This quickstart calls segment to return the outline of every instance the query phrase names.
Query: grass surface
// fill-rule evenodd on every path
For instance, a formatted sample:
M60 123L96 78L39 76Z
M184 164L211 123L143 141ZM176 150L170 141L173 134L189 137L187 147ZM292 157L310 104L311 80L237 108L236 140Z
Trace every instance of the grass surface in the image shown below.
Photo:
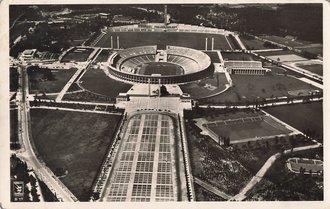
M261 59L251 54L244 53L238 52L221 52L221 54L224 60L233 60L250 61L260 61Z
M312 90L319 89L311 85L305 83L297 79L288 76L274 75L264 76L242 75L231 75L232 81L233 79L234 86L222 94L208 99L202 102L220 103L231 102L235 103L236 102L253 101L256 99L286 96L289 96L288 91L299 90Z
M68 170L68 174L61 178L62 182L76 195L78 199L84 201L88 200L88 193L97 174L108 146L112 144L113 139L112 136L115 131L115 128L120 119L120 116L65 111L53 110L31 109L31 124L33 140L37 150L40 156L51 170L55 172L59 169L64 169Z
M301 131L308 130L308 129L315 132L315 138L323 138L323 102L314 102L309 104L295 104L283 106L271 107L264 108L264 110L292 126Z
M42 75L37 73L33 75L34 79L38 80L37 82L32 85L30 85L30 93L44 92L47 93L55 93L60 92L76 71L76 69L70 69L68 70L60 70L52 72L54 76L55 80L51 81L47 80L42 80ZM28 80L32 79L30 76Z
M296 65L301 68L302 68L311 72L322 76L323 74L323 65L319 64L312 64L310 65Z
M232 140L239 140L258 137L258 138L268 136L272 136L282 134L287 134L291 132L290 130L286 129L282 126L284 125L279 124L275 121L269 118L268 119L266 119L270 121L265 121L263 120L250 122L235 121L235 123L226 125L224 124L210 125L208 126L213 132L219 136L231 137L229 138ZM273 127L276 126L278 127Z
M212 77L211 77L190 83L186 84L180 85L181 90L185 93L189 93L190 94L192 98L196 99L207 96L215 94L225 89L225 86L228 82L223 72L222 73L216 74ZM206 85L210 85L214 87L216 87L216 89L212 90L211 89L206 87ZM219 87L217 84L217 78L219 81Z
M133 86L130 84L128 84L112 79L105 74L101 69L88 69L81 79L79 80L82 81L81 85L86 89L95 93L104 95L110 97L114 97L118 96L119 93L125 93Z
M84 50L84 51L77 52L75 48L74 49L65 54L63 58L62 57L61 62L85 62L89 56L94 50L95 49L89 48Z
M214 49L226 49L230 50L229 44L223 35L218 34L196 33L172 32L110 32L105 34L96 45L96 47L110 47L110 37L113 36L114 40L114 48L118 48L116 38L118 36L120 40L120 48L127 48L139 46L152 45L159 45L157 46L165 50L165 46L168 45L187 47L201 50L205 50L205 38L208 38L208 49L211 49L211 42L212 36L214 39Z
M270 49L264 46L264 42L257 39L247 39L243 37L240 37L240 39L244 45L248 50L252 50L265 49Z

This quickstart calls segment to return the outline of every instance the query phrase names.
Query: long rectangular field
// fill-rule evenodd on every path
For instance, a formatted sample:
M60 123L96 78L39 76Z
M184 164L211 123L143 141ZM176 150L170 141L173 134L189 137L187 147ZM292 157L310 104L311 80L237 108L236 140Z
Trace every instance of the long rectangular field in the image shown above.
M249 117L234 119L223 120L210 123L207 123L207 127L219 136L225 137L229 137L232 141L236 141L244 139L257 138L272 136L283 134L288 134L293 131L289 130L283 125L277 122L268 116L259 116L253 117Z
M208 38L208 49L211 49L211 41L214 37L214 49L220 49L229 50L231 49L224 35L219 34L197 33L173 32L108 32L96 43L95 47L104 47L111 48L111 35L113 38L113 48L118 48L117 41L117 37L119 37L119 48L127 48L139 46L154 45L158 45L158 48L163 48L164 50L166 45L170 45L186 47L192 48L200 50L205 50L205 39Z

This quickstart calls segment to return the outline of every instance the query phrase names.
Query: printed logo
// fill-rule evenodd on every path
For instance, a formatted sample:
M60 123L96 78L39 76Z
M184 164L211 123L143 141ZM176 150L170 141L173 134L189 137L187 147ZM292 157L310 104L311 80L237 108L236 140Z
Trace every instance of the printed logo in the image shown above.
M24 195L24 185L23 181L14 181L13 184L13 193L14 197L23 197Z

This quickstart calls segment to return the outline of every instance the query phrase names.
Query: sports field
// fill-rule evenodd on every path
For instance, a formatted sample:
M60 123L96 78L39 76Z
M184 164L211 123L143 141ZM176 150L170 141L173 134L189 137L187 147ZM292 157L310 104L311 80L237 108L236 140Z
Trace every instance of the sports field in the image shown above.
M89 191L100 167L107 148L112 142L112 136L116 130L116 126L120 119L119 115L108 115L88 113L41 109L31 109L31 127L34 144L40 156L49 168L56 174L60 170L67 170L68 172L61 180L73 193L80 201L87 201L89 197Z
M105 74L102 69L88 69L81 79L80 79L82 87L88 90L98 94L104 95L110 97L114 97L118 96L119 93L125 93L133 86L130 84L128 84L112 79Z
M289 50L278 50L274 51L268 51L256 52L260 55L268 57L269 56L285 55L287 55L294 54L299 55L299 54Z
M323 75L323 65L319 64L309 64L311 65L298 64L297 66L304 69L316 74L323 76L321 75Z
M76 69L70 69L66 70L59 70L50 72L53 76L53 80L46 80L44 79L45 75L43 73L35 72L29 74L30 93L44 92L47 93L55 93L60 92L76 71Z
M272 136L283 134L288 134L293 131L289 130L283 125L277 122L269 116L264 116L258 115L253 117L244 117L235 119L231 119L214 121L210 123L206 123L205 126L219 136L225 137L229 137L231 141L237 141L246 139L267 137Z
M232 81L233 79L234 86L227 91L215 97L210 98L206 100L206 102L217 103L234 102L232 103L238 102L253 101L256 99L281 97L284 96L290 96L289 91L294 91L299 90L306 91L321 90L317 88L306 83L296 79L288 76L278 75L261 76L245 75L231 75Z
M89 48L73 48L73 49L67 52L60 61L63 62L83 62L87 61L87 60L90 55L94 50L95 49Z
M282 106L270 107L264 108L265 111L271 114L295 128L301 131L308 130L314 132L314 137L317 139L321 139L323 136L323 102L314 102L307 104L297 104Z
M148 63L142 64L141 68L137 71L137 74L146 75L158 74L165 75L180 75L184 74L184 72L183 68L178 65L172 63L160 62L152 62Z
M211 49L211 39L214 38L214 49L220 49L229 50L231 49L224 35L217 34L197 33L173 32L108 32L97 42L96 47L102 47L111 48L111 42L110 37L113 36L114 48L117 48L117 36L119 37L120 43L119 48L127 48L139 46L152 45L157 45L159 49L165 49L165 46L168 45L178 46L192 48L200 50L205 50L205 38L208 38L208 49Z

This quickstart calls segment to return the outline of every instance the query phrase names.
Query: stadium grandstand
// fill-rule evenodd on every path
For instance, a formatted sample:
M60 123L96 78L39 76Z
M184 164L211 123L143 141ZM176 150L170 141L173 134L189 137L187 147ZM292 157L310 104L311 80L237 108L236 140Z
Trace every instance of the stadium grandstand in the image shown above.
M211 58L203 52L189 48L173 46L167 46L165 50L158 50L156 45L150 46L135 47L119 51L111 56L108 61L109 73L114 76L122 80L135 83L146 83L150 82L155 84L158 83L163 84L184 83L194 81L202 78L213 73L214 68L211 64Z
M265 68L264 69L261 62L259 61L224 61L224 66L225 70L231 74L250 75L264 75L272 70Z

